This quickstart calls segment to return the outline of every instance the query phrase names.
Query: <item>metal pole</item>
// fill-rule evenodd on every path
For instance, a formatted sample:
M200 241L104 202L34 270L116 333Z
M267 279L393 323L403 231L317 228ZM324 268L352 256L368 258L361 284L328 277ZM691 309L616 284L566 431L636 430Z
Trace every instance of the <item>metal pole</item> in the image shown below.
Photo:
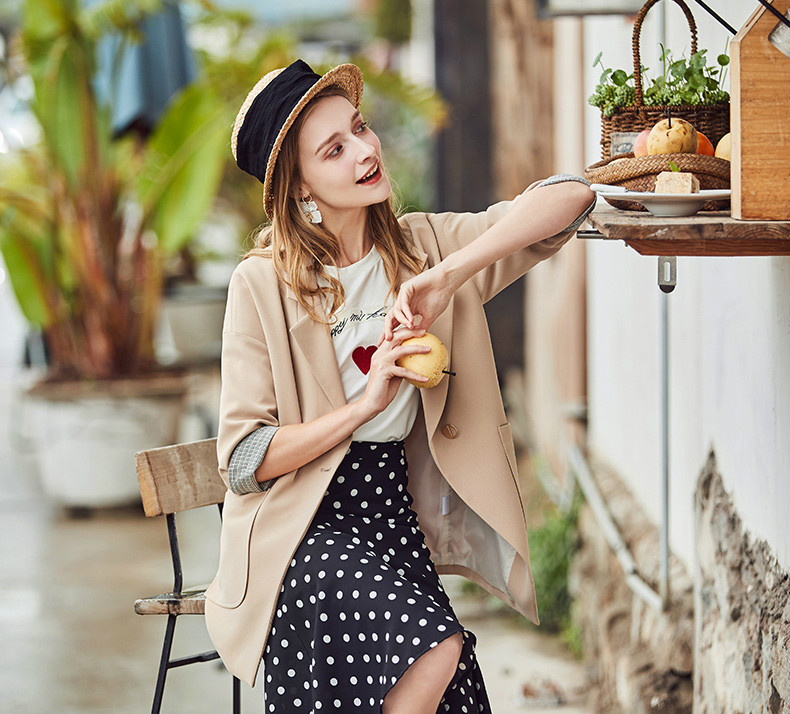
M669 551L669 404L669 338L668 293L662 292L661 301L661 351L662 429L662 470L661 495L660 559L659 592L663 611L667 609L669 598L669 575L668 571Z

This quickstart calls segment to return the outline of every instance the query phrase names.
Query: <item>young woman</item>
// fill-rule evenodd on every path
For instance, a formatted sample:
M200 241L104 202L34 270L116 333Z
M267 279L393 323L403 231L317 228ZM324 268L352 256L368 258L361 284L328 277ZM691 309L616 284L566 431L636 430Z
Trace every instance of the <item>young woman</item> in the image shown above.
M536 623L537 614L513 444L500 396L482 303L564 245L592 207L595 198L582 178L559 176L530 187L520 196L476 214L408 214L397 219L390 206L391 192L378 140L359 112L363 78L357 67L346 63L319 77L302 60L265 76L251 91L237 117L231 144L239 166L263 182L263 206L272 223L231 278L223 337L222 390L218 450L221 474L228 484L218 573L207 593L206 616L210 634L228 669L252 686L263 658L265 712L422 714L491 711L474 652L475 636L459 623L437 573L459 573L473 580ZM418 389L405 381L424 379L395 363L400 356L429 351L403 342L430 329L449 349L452 373L431 389Z

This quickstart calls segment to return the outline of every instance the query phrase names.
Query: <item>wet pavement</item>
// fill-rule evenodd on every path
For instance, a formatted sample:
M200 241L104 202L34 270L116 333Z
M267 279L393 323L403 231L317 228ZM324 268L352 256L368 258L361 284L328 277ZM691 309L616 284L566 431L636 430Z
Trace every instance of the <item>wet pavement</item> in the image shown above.
M98 510L77 517L52 503L42 494L33 446L34 434L46 434L46 426L26 423L19 376L7 370L0 374L0 523L0 712L23 714L108 712L133 714L149 711L165 622L164 616L137 616L132 608L135 598L169 590L172 574L164 519L145 519L139 506ZM585 671L557 639L490 613L479 601L461 593L459 576L442 576L462 623L478 636L477 654L495 714L547 713L580 714L584 713ZM169 673L162 712L196 714L231 710L231 679L219 662L195 664ZM183 551L185 584L209 583L217 563L219 518L214 508L182 514L178 529ZM177 656L212 649L201 616L185 616L178 619L173 655ZM263 711L261 689L242 686L242 710L259 714ZM198 424L185 425L181 439L203 438ZM539 693L538 700L525 701L521 693L525 684ZM552 693L552 683L561 689L566 703L558 705ZM135 477L130 460L130 479Z

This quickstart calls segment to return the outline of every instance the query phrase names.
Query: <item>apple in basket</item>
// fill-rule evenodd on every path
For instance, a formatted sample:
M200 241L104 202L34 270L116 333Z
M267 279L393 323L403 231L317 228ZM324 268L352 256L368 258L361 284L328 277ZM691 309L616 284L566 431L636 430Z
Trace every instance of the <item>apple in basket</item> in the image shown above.
M674 153L697 153L699 142L697 131L693 125L681 118L668 118L660 121L651 129L647 141L647 153L651 155Z
M648 154L647 146L647 142L651 129L647 128L638 134L633 145L633 152L635 157L644 156Z

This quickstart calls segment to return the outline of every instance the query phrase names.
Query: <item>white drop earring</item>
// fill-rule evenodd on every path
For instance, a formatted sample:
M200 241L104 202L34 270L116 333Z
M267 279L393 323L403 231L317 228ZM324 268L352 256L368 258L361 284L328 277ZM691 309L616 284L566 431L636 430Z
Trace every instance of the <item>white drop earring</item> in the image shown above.
M300 198L300 205L301 209L307 218L311 223L318 224L322 222L322 216L315 202L310 194L307 195Z

